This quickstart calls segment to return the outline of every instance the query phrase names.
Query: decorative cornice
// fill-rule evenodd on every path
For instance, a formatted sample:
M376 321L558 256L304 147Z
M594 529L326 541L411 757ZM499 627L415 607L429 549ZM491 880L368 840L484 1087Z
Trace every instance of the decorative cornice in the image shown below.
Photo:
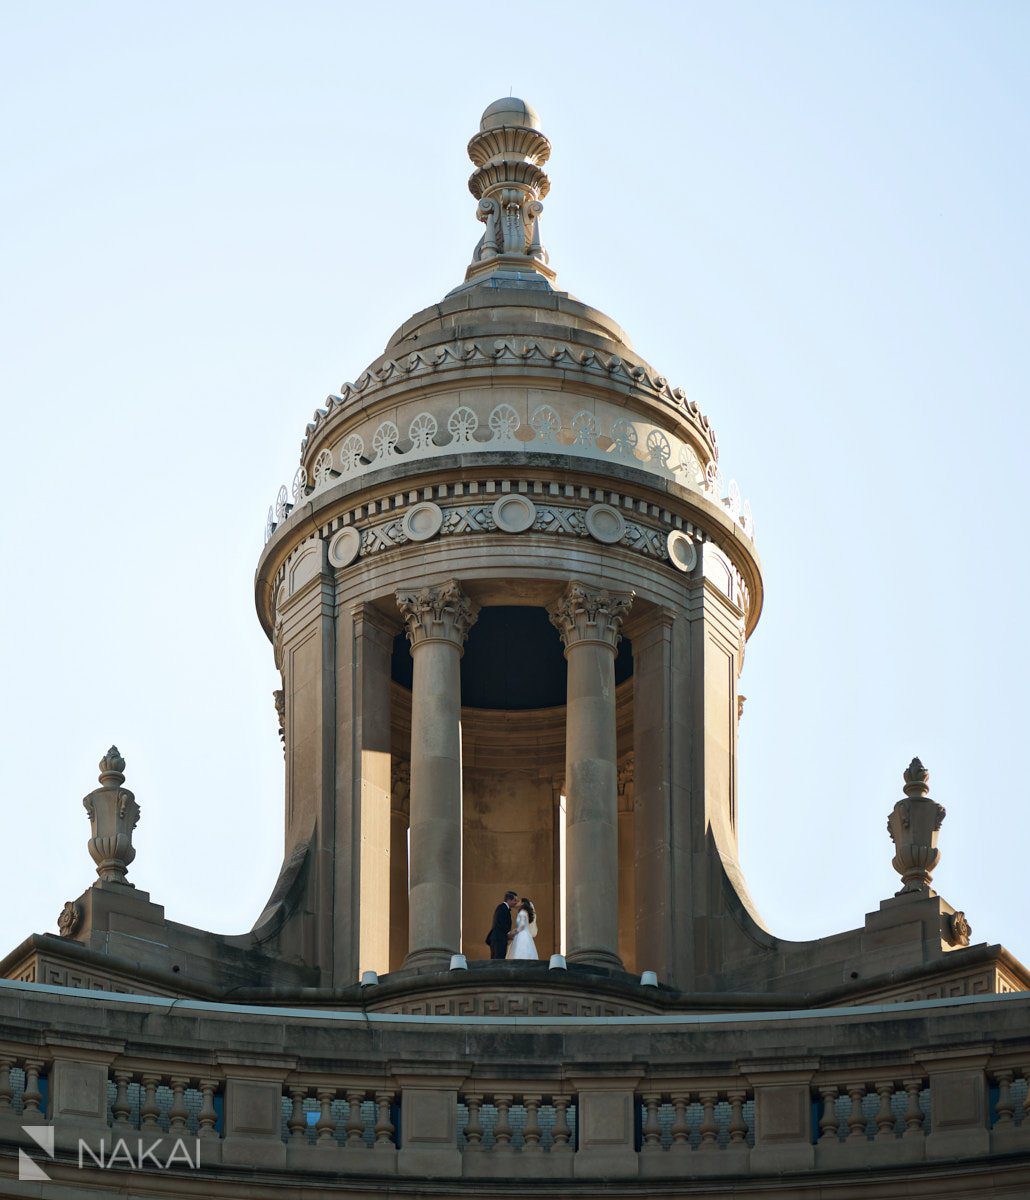
M621 626L633 603L633 593L614 593L604 589L595 589L576 581L570 581L562 596L549 611L551 623L559 630L567 654L574 646L586 643L600 643L615 651L621 638Z
M413 651L422 645L432 641L448 641L462 648L471 627L478 617L479 606L464 594L455 579L438 586L430 586L410 592L398 592L395 597L405 625L407 635Z
M686 419L710 448L713 459L718 460L717 438L709 420L694 401L688 399L682 388L672 386L664 376L653 372L644 365L627 363L622 357L562 343L507 338L474 340L458 345L450 344L412 353L403 360L387 359L367 369L356 381L343 384L338 395L329 395L324 408L316 409L301 445L302 455L307 448L312 434L326 423L340 416L343 409L353 401L401 379L417 374L517 363L552 367L623 380L653 394L657 399Z

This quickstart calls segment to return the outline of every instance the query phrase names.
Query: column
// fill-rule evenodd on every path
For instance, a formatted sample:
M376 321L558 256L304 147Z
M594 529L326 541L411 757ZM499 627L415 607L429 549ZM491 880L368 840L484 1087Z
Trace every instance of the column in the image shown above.
M618 800L614 663L622 622L632 603L632 593L615 594L572 581L549 613L564 642L568 676L566 727L566 760L567 960L621 968L618 952Z
M351 643L349 656L340 646L337 697L350 696L350 704L339 704L338 778L337 852L336 987L350 986L368 969L384 975L390 968L391 844L391 657L397 625L370 603L359 603L351 609Z
M408 762L402 761L394 764L393 773L391 817L390 886L390 971L402 968L408 950L409 918L408 883L408 846L410 771Z
M672 870L676 834L686 840L686 830L675 830L672 797L672 753L670 733L672 721L672 652L673 614L657 608L635 615L627 631L632 640L633 653L634 733L634 835L635 929L636 969L656 971L664 984L674 977L672 926L675 916Z
M413 669L410 780L409 945L406 967L448 967L451 954L460 951L461 921L461 827L462 817L460 660L467 635L478 614L478 608L463 592L454 579L441 585L396 594L411 646Z

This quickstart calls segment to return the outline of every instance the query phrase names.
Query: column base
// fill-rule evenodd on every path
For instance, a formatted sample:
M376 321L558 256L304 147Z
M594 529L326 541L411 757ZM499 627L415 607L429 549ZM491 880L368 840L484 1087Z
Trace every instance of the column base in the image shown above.
M567 961L571 964L603 967L620 971L624 971L625 967L620 957L615 952L601 948L592 949L588 948L571 951L566 954Z
M403 969L443 971L449 970L452 955L460 952L446 948L430 947L415 950L409 953L404 960Z

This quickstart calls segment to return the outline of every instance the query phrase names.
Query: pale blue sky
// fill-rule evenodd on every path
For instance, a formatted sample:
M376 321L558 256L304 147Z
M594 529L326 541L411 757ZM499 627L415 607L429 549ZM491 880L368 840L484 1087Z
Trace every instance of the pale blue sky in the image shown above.
M511 88L535 104L554 147L543 231L561 286L618 319L643 355L700 404L718 430L724 470L752 501L767 584L766 611L748 649L741 745L741 854L755 900L774 932L799 939L853 927L897 886L885 822L912 754L922 755L946 810L937 886L985 938L1030 961L1025 872L1030 849L1022 761L1027 726L1026 399L1030 359L1027 127L1030 5L892 3L526 3L504 11L466 5L0 3L0 89L4 170L0 185L0 355L4 684L0 708L4 769L0 822L8 903L0 907L0 953L41 929L94 877L81 798L95 783L97 758L116 740L142 810L132 876L174 919L230 932L250 928L275 879L282 851L282 760L271 697L277 675L253 610L252 578L268 503L293 472L305 423L326 394L360 373L400 322L459 282L478 234L464 148L485 105Z

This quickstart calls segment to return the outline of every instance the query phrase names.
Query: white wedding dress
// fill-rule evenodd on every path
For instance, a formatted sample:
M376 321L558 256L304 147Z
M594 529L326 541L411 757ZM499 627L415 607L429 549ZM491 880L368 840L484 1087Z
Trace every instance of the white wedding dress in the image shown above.
M535 920L530 924L528 920L528 914L523 911L518 911L516 919L516 933L509 945L506 958L513 960L537 960L539 956L535 946L535 939L537 935L537 925Z

